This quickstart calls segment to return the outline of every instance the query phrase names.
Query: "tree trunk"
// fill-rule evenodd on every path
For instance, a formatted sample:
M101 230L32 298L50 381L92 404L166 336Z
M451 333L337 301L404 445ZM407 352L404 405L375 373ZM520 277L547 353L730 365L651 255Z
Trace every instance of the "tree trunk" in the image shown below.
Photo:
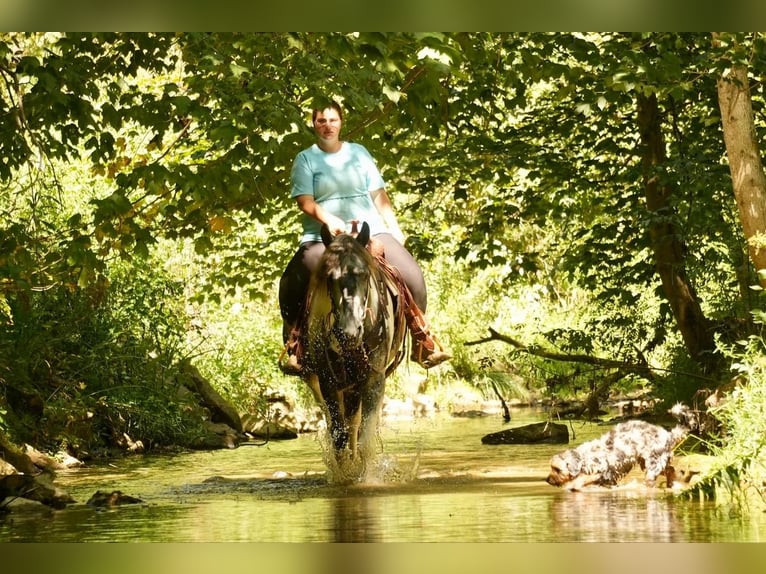
M755 131L747 68L741 64L736 64L730 68L728 75L723 75L717 80L718 97L724 138L732 180L733 190L738 206L743 231L746 238L750 257L757 271L766 270L766 181ZM766 275L759 273L761 286L766 288Z
M686 347L690 355L706 372L710 372L714 366L715 361L713 332L710 323L703 313L695 290L686 277L684 262L684 248L673 220L673 209L669 200L673 192L672 185L662 177L660 168L666 161L665 146L661 128L661 119L656 95L649 96L638 95L638 123L642 146L641 154L643 178L647 208L650 213L649 236L657 271L660 276L665 296L669 302Z

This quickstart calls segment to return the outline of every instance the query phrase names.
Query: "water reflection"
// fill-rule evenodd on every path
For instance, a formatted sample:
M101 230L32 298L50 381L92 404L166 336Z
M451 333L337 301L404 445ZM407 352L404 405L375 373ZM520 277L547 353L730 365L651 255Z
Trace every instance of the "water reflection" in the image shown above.
M637 541L678 542L685 541L686 536L680 526L675 510L675 504L669 499L655 497L649 493L627 495L621 492L560 492L553 498L551 506L551 527L560 540L590 542L626 542Z
M317 441L310 437L263 447L165 457L127 458L106 466L61 474L57 482L81 503L62 511L43 510L0 517L0 541L100 541L419 542L462 541L474 542L611 542L634 541L675 542L766 541L766 517L759 515L745 521L730 517L710 504L674 499L663 491L628 486L613 489L570 492L545 484L549 456L561 449L555 446L481 445L480 437L503 427L496 419L444 419L440 421L402 422L384 429L382 445L386 478L370 484L336 485L328 481ZM83 504L96 489L117 489L145 500L146 504L99 511ZM601 433L602 427L579 427L580 442ZM516 413L516 425L540 418L529 412L527 421Z
M332 501L332 513L333 519L331 531L333 542L361 542L366 543L383 541L382 531L379 515L371 511L372 499L365 497L342 497Z

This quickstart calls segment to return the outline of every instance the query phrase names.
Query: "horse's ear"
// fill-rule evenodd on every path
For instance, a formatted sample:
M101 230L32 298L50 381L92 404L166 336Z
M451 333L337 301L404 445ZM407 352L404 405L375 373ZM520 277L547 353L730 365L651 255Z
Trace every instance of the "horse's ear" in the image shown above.
M327 224L323 224L321 228L321 237L323 242L326 247L330 245L334 238Z
M357 241L364 247L366 247L370 239L370 230L369 226L367 222L363 222L361 230L357 236Z

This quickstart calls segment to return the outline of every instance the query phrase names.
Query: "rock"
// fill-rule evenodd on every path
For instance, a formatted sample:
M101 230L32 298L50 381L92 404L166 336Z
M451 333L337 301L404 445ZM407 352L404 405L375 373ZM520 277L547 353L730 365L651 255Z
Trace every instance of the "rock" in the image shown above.
M322 412L319 407L307 413L295 408L292 402L283 395L267 391L264 395L268 406L265 413L261 412L255 413L246 413L241 416L242 424L244 432L259 439L270 440L296 439L300 433L315 432L319 429L322 418Z
M141 499L124 494L118 490L108 492L100 491L100 490L93 494L86 504L90 506L99 507L110 507L127 504L135 504L144 502Z
M538 423L534 423L489 434L482 437L481 442L484 444L490 444L494 445L503 444L567 444L569 440L568 428L564 424L549 422L542 422Z
M212 422L217 423L224 423L238 432L243 432L242 422L239 415L232 405L222 397L191 363L185 361L181 363L178 378L180 383L200 397L210 412Z
M54 457L62 464L65 469L78 468L83 466L83 462L80 460L64 451L59 451Z
M434 415L438 409L435 399L430 395L422 393L418 393L412 398L412 402L416 416L421 417L429 417Z
M236 430L224 423L217 423L209 422L205 424L209 430L220 438L220 447L232 449L237 447L240 443L242 439L242 434L240 431Z
M0 500L6 497L22 497L30 500L34 500L55 508L63 508L76 501L65 492L53 484L51 475L44 473L34 476L23 474L13 474L0 477Z
M300 433L307 433L318 432L320 429L325 428L324 416L321 407L316 406L306 411L300 411L296 412L296 418L298 425L297 431Z
M384 397L381 413L382 417L389 420L406 420L413 419L415 415L415 407L411 398L401 399Z
M2 453L2 458L21 473L32 475L39 473L39 469L35 466L29 456L10 441L0 428L0 453Z
M298 439L298 434L295 429L284 425L279 422L265 420L259 418L246 427L246 432L260 439L273 440Z
M12 474L18 474L18 470L11 464L0 458L0 477Z
M133 453L141 453L145 450L143 442L140 440L135 441L126 433L122 433L122 437L116 437L115 442L119 447L124 449L128 452Z
M24 448L25 453L30 459L35 466L43 470L62 470L66 468L61 462L50 456L39 451L30 445L25 443Z
M1 517L3 512L13 512L18 514L22 513L28 515L34 512L43 512L51 514L53 511L51 507L41 502L19 497L9 497L4 500L0 498L0 515Z
M503 413L502 402L496 399L487 399L477 392L466 393L459 391L452 394L446 409L453 417L464 417L469 418L489 416Z
M242 434L223 423L214 423L207 421L204 426L207 432L191 444L191 447L203 450L221 449L225 448L229 449L233 449L238 447L242 439Z
M689 486L693 486L709 473L716 463L716 456L693 453L685 455L675 456L673 460L673 465L675 472L676 483L685 487Z
M422 393L416 393L415 395L401 399L385 397L384 400L381 413L384 418L391 420L409 420L420 417L429 417L434 415L438 409L436 402L432 396Z

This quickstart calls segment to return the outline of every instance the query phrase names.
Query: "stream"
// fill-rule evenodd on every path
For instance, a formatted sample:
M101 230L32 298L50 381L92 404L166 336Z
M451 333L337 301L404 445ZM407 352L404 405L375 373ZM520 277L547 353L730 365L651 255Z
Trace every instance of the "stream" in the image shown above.
M551 455L568 447L561 445L482 445L481 436L510 427L544 420L545 414L531 409L516 409L508 426L498 416L466 418L443 415L413 420L385 420L382 426L375 478L348 486L329 483L318 434L302 435L295 440L243 445L236 449L164 455L135 455L84 468L59 472L55 482L78 502L61 511L43 508L0 515L0 542L330 542L766 542L766 519L762 513L744 520L709 502L674 498L665 489L640 487L640 475L617 488L570 492L544 483ZM84 504L95 491L119 490L145 502L102 509ZM602 434L606 428L591 423L573 422L571 446Z

